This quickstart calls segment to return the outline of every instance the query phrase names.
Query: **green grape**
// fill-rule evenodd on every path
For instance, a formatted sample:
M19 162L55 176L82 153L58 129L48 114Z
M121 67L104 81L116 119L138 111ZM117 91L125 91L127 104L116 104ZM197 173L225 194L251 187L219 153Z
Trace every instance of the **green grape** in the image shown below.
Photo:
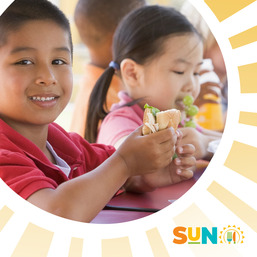
M183 99L183 101L184 105L188 106L188 107L192 105L194 101L194 98L190 95L186 95Z
M199 110L197 106L195 105L191 105L193 106L189 106L186 110L186 114L191 117L195 116L198 112Z
M185 127L189 127L196 128L196 124L193 120L189 120L191 121L187 121L185 124Z

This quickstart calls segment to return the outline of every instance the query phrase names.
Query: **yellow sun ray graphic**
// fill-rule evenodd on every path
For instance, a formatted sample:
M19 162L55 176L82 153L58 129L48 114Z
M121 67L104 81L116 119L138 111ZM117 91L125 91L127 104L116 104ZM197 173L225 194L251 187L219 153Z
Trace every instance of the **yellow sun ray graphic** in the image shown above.
M235 141L234 141L231 148L230 152L226 160L224 165L229 168L243 176L251 180L256 183L257 183L257 176L256 167L257 163L256 160L257 152L257 148L246 144Z
M129 239L128 237L124 237L120 238L108 239L103 239L102 242L102 257L122 256L127 257L132 257L132 253L130 244Z
M10 219L12 216L13 215L13 211L6 206L4 206L0 211L0 233L4 227Z
M257 126L257 113L256 113L241 111L239 117L239 123L246 125Z
M239 75L240 79L240 83L241 93L245 93L243 94L250 93L257 93L257 89L256 85L257 81L257 75L256 71L257 67L257 63L252 63L244 65L238 67Z
M146 231L147 236L153 252L154 257L162 256L163 257L168 257L169 255L161 237L159 232L157 228L153 228L153 229Z
M206 3L217 17L219 21L223 21L237 12L238 12L250 4L254 2L256 1L254 0L246 0L242 1L238 0L237 1L233 0L225 0L227 1L221 0L205 0Z
M48 253L51 244L52 238L54 233L52 232L37 226L37 225L30 223L27 227L18 244L13 253L11 257L46 257Z
M257 222L256 224L257 211L238 198L229 191L227 190L216 182L214 180L207 190L236 215L246 223L250 227L256 232L257 232Z
M72 238L71 241L69 253L69 257L80 257L82 256L83 246L83 242L84 240L80 238Z
M257 26L255 26L234 36L230 38L229 39L230 42L233 49L252 43L256 41L257 41Z

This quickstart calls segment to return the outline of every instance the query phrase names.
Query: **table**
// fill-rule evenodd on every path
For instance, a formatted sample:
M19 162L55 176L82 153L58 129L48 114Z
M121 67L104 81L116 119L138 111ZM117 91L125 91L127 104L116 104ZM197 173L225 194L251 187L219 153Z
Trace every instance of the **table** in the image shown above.
M124 222L133 220L141 218L150 215L155 212L169 205L173 201L178 199L187 191L192 187L202 174L209 162L200 161L202 162L198 162L197 169L195 173L193 178L167 187L159 188L152 192L148 192L141 194L133 193L129 192L125 192L111 199L106 208L99 213L91 223L103 224L107 224Z

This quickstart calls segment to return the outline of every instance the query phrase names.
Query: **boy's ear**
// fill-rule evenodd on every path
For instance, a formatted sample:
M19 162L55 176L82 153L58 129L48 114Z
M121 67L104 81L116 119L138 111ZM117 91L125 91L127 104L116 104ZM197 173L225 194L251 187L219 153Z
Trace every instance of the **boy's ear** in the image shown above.
M134 87L139 85L139 81L141 76L142 69L141 66L131 59L127 58L128 59L125 59L121 62L120 67L121 75L124 82L126 84L131 87Z

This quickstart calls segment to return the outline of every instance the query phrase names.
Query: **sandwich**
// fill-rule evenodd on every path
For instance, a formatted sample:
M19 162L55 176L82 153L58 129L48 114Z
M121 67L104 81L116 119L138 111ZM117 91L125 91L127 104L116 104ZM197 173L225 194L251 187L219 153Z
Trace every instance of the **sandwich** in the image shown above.
M142 134L145 135L157 132L170 127L173 127L175 131L176 131L180 122L181 116L181 114L179 110L175 109L170 109L165 111L161 111L158 109L147 104L143 107L145 108L143 120L144 125L142 129Z

